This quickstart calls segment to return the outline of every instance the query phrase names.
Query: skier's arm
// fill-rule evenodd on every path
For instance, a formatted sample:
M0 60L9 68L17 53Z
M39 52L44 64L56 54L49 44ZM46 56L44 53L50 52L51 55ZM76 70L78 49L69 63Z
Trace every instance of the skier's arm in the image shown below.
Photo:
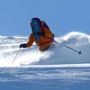
M18 47L23 48L31 47L34 41L34 39L33 34L31 34L27 43L25 43L19 44L21 45Z
M31 47L34 41L34 38L33 34L31 34L27 43L26 42L26 47Z

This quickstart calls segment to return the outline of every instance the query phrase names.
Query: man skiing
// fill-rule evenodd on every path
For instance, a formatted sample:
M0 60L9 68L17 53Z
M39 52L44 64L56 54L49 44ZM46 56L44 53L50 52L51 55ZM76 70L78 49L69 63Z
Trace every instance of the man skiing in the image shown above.
M54 35L50 30L46 23L38 18L32 18L32 19L30 23L31 29L32 27L32 32L27 43L20 44L20 46L18 47L22 48L26 48L31 47L34 42L35 42L38 47L40 51L45 51L50 48L50 47L54 41Z

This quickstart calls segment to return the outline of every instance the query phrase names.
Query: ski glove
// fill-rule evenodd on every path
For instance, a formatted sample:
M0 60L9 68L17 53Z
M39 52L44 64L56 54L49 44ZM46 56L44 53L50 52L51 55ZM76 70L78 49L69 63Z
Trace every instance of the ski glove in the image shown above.
M37 35L41 36L45 36L44 32L37 32Z
M20 44L19 48L26 48L26 44L24 43L22 44Z

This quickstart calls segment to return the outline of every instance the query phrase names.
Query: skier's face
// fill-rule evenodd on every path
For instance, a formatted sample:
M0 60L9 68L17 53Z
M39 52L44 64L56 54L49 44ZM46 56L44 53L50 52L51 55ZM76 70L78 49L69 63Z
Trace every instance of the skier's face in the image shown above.
M33 30L39 30L40 28L40 23L36 20L32 20L32 22L30 24Z

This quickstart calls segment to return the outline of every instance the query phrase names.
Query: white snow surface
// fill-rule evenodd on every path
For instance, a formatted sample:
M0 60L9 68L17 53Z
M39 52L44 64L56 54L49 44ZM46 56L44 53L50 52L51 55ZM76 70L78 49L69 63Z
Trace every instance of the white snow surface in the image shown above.
M75 64L79 66L82 65L90 66L90 35L80 32L71 32L67 34L59 37L55 37L55 40L61 44L56 43L57 47L52 50L49 50L44 52L40 52L35 44L33 44L33 46L31 48L19 49L19 45L22 43L23 43L27 42L28 38L29 37L23 36L24 37L20 36L0 36L0 67L16 67L25 66L29 65L27 66L38 65L45 65L46 67L52 65L52 66L61 65L67 66L67 65L71 66L75 65ZM74 51L67 48L64 46L68 46L79 51L82 51L82 54L80 55ZM17 53L18 51L19 50L20 50L16 58L15 58L15 57ZM14 58L16 59L14 60ZM13 59L14 61L13 63Z

